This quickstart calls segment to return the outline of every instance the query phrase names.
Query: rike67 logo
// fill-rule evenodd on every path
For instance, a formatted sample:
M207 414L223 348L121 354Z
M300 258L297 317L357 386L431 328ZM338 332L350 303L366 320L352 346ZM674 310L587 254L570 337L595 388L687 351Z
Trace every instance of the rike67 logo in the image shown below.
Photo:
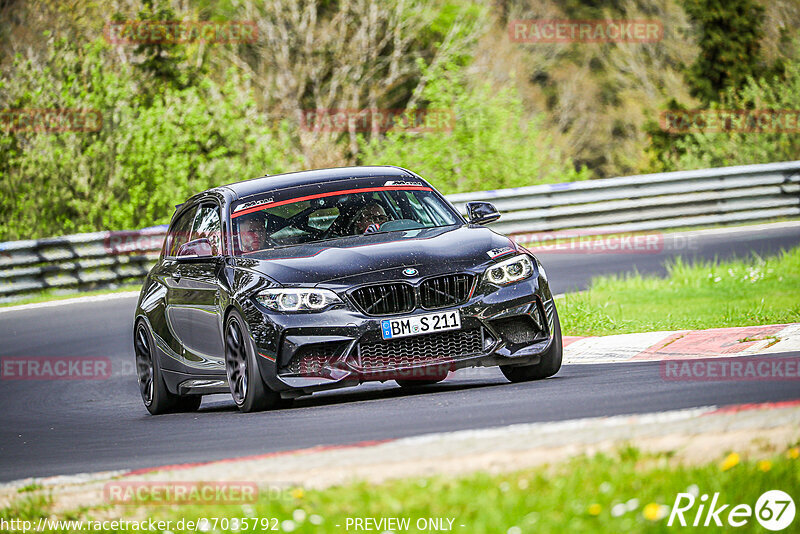
M746 525L754 516L758 523L764 528L771 531L781 531L792 525L796 512L795 503L790 495L780 490L770 490L762 494L757 500L753 508L748 504L732 505L721 501L719 492L714 493L710 501L708 494L703 494L698 498L691 493L679 493L672 507L667 525L702 527L715 526L740 527Z

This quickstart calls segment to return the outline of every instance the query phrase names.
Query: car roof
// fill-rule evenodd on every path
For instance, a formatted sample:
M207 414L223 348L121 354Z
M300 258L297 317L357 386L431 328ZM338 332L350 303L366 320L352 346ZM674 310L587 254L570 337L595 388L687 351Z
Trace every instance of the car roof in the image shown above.
M354 178L377 177L420 178L410 171L396 166L356 166L302 171L265 176L222 186L217 189L228 189L239 199L271 190L329 182Z

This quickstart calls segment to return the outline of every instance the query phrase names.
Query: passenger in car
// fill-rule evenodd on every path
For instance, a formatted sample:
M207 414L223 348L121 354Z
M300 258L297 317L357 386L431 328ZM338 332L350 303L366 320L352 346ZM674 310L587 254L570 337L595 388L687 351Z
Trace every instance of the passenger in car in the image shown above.
M239 241L240 250L244 253L265 249L269 246L269 241L267 235L266 225L267 219L266 215L263 211L260 211L238 217Z
M351 225L352 233L357 234L364 234L374 224L373 231L377 231L381 225L389 220L385 210L378 202L370 202L355 213Z

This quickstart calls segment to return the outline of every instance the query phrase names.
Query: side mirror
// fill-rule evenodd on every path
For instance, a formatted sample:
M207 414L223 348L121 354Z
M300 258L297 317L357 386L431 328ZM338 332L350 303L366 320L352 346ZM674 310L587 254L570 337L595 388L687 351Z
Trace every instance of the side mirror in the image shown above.
M468 217L469 224L486 224L497 220L500 218L500 214L492 203L478 201L476 202L467 202L466 207Z
M211 257L213 254L212 246L208 238L197 238L180 246L177 256L178 259L187 259Z

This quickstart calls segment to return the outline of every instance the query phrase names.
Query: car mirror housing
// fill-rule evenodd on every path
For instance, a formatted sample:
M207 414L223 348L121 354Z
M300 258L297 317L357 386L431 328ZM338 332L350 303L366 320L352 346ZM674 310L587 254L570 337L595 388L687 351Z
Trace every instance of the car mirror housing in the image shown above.
M500 214L492 203L477 201L475 202L467 202L466 207L469 224L486 224L497 220L500 218Z
M208 238L200 238L188 242L182 245L179 249L177 256L178 259L185 259L208 258L213 257L213 252L211 244Z

